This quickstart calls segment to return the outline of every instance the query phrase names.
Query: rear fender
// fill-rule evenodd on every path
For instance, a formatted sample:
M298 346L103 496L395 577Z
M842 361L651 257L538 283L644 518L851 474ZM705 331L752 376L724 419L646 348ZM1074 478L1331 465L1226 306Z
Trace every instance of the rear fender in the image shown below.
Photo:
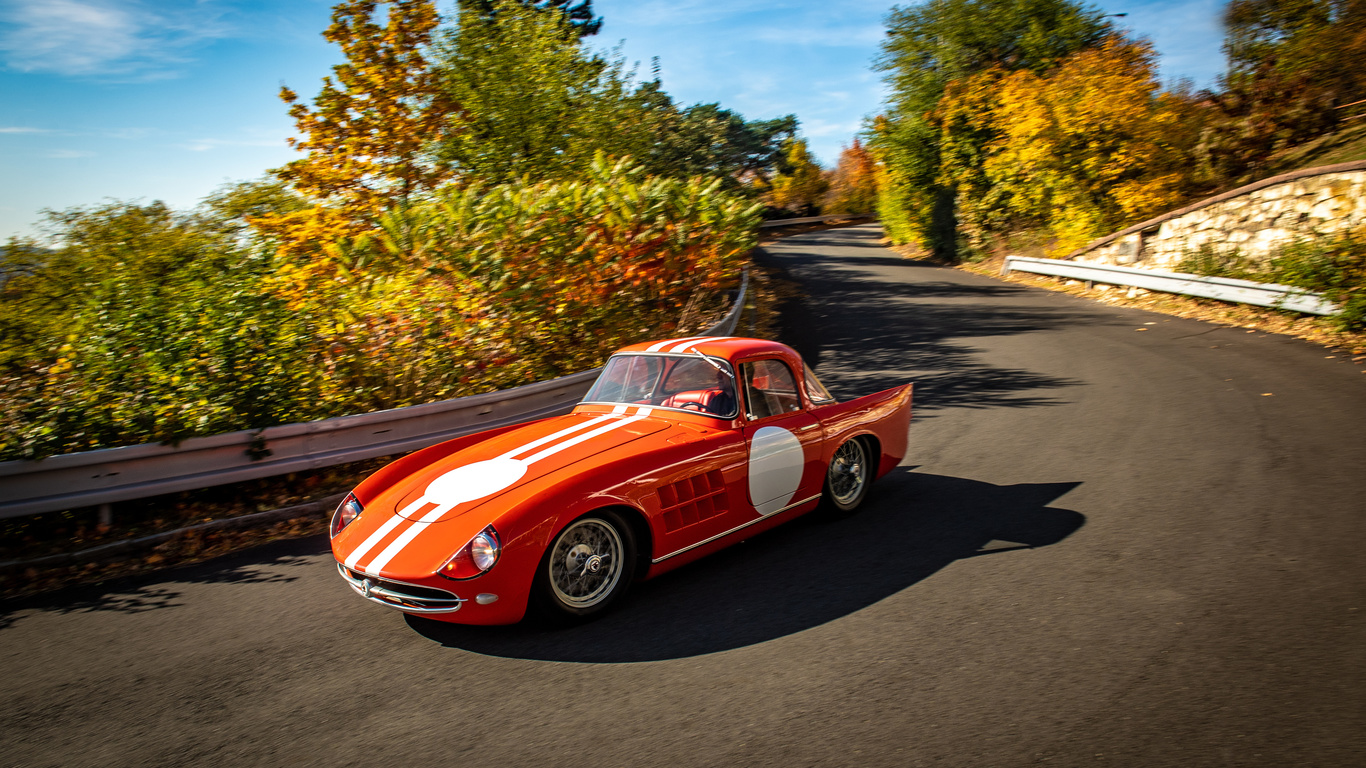
M837 448L850 439L868 434L877 441L881 454L878 464L877 478L884 475L899 464L907 453L907 434L911 415L913 384L907 384L845 402L816 408L813 412L820 422L825 436L824 461L828 464Z

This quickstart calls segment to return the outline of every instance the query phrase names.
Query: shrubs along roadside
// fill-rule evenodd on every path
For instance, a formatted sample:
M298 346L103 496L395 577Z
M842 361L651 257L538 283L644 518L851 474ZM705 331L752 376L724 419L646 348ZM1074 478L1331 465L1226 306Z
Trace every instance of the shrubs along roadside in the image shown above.
M1366 331L1366 228L1333 235L1296 240L1276 250L1265 260L1254 260L1235 248L1223 249L1206 246L1187 255L1177 266L1178 271L1210 276L1226 277L1293 286L1321 294L1341 308L1333 317L1343 331Z
M287 257L269 241L252 240L243 224L243 206L217 203L190 214L127 202L51 215L56 249L15 241L5 248L0 311L0 459L19 459L146 442L172 442L191 437L398 407L514 386L593 367L618 345L674 331L683 307L732 284L755 239L759 207L720 190L718 181L653 178L628 162L597 157L584 180L445 189L382 214L377 228L323 245L307 259Z

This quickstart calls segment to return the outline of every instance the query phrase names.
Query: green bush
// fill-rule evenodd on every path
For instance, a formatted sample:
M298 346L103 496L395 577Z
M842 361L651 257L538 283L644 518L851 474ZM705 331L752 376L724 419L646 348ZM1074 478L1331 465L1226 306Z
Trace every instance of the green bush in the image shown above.
M177 213L164 206L120 203L50 215L56 248L14 241L6 248L0 294L0 459L16 459L227 432L397 407L504 388L591 368L618 346L674 331L683 309L720 295L756 241L759 206L720 192L720 181L662 179L600 157L583 181L447 189L424 201L386 212L377 228L347 241L330 243L311 261L294 261L247 233L241 217L292 207L297 201L264 197L258 187L238 189L193 213Z
M279 424L300 412L308 368L302 365L307 329L263 284L274 268L269 253L241 246L234 232L203 216L177 214L162 204L117 204L50 215L64 243L50 253L24 243L10 247L29 256L22 273L9 280L0 294L0 324L7 330L0 351L0 457L35 458L56 453L140 441L173 441L188 436Z
M1275 281L1321 293L1329 300L1339 305L1341 310L1335 317L1342 329L1357 331L1366 329L1366 228L1312 240L1302 240L1289 244L1270 260L1269 271Z
M1208 244L1203 244L1196 249L1188 252L1176 266L1177 271L1207 276L1254 280L1266 270L1258 269L1258 265L1236 248L1218 248Z
M1352 331L1366 330L1366 228L1334 235L1296 240L1277 250L1264 262L1255 261L1236 249L1219 249L1206 245L1187 255L1177 266L1177 270L1196 274L1225 277L1288 285L1319 293L1341 308L1334 317L1341 329Z

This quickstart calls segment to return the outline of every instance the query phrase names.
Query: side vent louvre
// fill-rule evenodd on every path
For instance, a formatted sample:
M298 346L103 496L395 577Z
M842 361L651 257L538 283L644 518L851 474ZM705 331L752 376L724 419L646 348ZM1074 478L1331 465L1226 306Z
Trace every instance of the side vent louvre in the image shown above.
M717 516L728 511L725 489L721 471L715 470L660 487L659 493L666 532L672 532Z

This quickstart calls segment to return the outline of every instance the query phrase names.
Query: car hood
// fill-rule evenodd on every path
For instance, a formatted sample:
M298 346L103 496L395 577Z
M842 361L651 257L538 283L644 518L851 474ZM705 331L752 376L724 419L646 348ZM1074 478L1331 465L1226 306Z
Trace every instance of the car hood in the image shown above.
M649 418L647 413L574 414L532 423L471 446L410 475L381 495L381 505L405 519L432 519L440 509L445 508L439 519L449 520L466 513L505 492L515 489L573 465L590 461L594 456L661 431L669 426L664 422Z

